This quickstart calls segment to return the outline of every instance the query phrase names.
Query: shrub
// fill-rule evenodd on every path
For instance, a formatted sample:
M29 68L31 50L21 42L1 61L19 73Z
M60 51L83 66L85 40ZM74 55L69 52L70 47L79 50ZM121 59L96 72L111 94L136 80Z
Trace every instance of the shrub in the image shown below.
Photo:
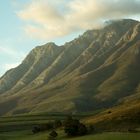
M32 130L32 131L34 134L40 132L40 127L38 126L34 126Z
M54 131L51 131L49 135L53 137L57 137L58 136L57 132L53 130Z
M95 129L93 125L91 124L87 126L89 127L86 129L88 129L88 133L92 133L95 132Z
M85 125L79 122L81 121L74 119L71 118L73 117L68 117L65 122L64 126L64 130L65 132L68 136L72 136L85 135L87 133L87 129Z
M45 124L41 124L37 126L34 126L32 130L32 132L35 133L33 134L38 133L42 131L45 131L50 130L54 128L54 123L53 122L49 122Z
M48 139L50 140L54 140L58 135L56 131L54 131L54 130L50 132L49 135Z
M113 113L110 111L108 111L108 114Z
M85 125L81 123L80 123L78 127L78 135L83 136L81 135L86 135L87 133L87 129Z

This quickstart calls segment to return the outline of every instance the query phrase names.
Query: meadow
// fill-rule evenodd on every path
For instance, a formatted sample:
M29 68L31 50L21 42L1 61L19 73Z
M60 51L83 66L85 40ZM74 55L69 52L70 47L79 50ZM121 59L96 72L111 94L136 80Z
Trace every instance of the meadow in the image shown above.
M140 133L127 133L111 132L107 132L96 134L89 135L78 137L73 137L69 138L65 136L65 135L62 131L58 131L58 135L59 134L57 138L55 139L58 140L139 140L140 138ZM16 132L8 132L0 133L0 140L47 140L48 138L48 133L46 132L35 134L33 134L29 131L18 131Z
M42 113L38 114L32 114L18 115L11 117L0 117L0 140L47 140L49 135L49 132L51 131L45 131L34 134L32 132L32 128L37 125L44 124L53 120L63 120L70 114L63 114L55 113L51 114ZM139 140L140 138L140 133L120 132L104 132L90 134L85 136L75 137L67 137L63 129L59 128L55 131L58 133L58 138L57 136L56 140ZM81 119L85 119L91 115L91 114L86 113L88 114L85 114L73 115L74 118Z

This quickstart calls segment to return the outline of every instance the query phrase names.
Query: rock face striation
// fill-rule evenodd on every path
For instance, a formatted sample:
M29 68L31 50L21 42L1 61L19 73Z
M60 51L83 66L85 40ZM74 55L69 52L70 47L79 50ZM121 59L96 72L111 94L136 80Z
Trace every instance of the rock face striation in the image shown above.
M48 43L42 46L38 46L32 50L19 66L6 72L0 79L0 115L11 114L17 114L29 112L38 112L42 111L49 112L80 112L91 111L111 107L122 103L127 100L136 100L140 99L140 27L140 22L128 19L113 21L101 29L91 30L87 31L82 35L75 39L61 46L58 46L53 43Z

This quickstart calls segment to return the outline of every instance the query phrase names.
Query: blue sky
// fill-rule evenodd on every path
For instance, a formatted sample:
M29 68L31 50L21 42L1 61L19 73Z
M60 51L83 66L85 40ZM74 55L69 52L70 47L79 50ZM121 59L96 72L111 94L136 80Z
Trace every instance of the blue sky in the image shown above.
M14 4L13 1L9 0L3 0L0 5L0 19L1 17L0 26L0 67L1 67L0 71L0 75L1 75L7 70L11 67L13 67L20 63L27 53L31 50L33 46L43 43L43 42L36 40L32 40L30 39L26 36L24 34L21 27L23 26L23 22L18 18L15 12L16 12L16 9Z
M0 26L0 68L1 66L0 72L0 76L2 75L9 69L16 66L22 62L22 61L29 52L29 51L35 47L35 46L44 44L50 41L54 41L59 45L63 44L64 42L73 38L73 37L77 35L77 34L73 33L65 37L56 39L43 39L31 38L30 36L26 35L23 29L24 25L24 21L23 21L18 17L16 12L23 6L21 5L25 5L26 1L29 3L29 0L7 0L3 0L3 1L0 5L0 19L1 17Z
M3 0L0 5L0 56L0 76L6 72L7 70L16 66L22 62L22 61L29 52L32 49L36 46L44 44L48 42L53 41L59 45L64 44L64 42L69 41L77 36L87 29L97 28L102 27L103 21L111 19L129 18L133 18L139 20L140 12L140 0Z

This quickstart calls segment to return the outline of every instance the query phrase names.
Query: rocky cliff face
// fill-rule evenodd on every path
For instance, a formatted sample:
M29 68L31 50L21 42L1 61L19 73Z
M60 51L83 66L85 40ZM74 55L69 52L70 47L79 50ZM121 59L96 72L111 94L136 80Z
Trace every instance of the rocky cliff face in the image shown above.
M138 21L130 20L121 20L117 21L114 21L107 25L103 28L98 30L91 30L86 32L82 35L72 41L67 43L62 46L58 46L53 43L49 43L42 46L39 46L32 50L22 63L17 67L6 72L0 79L0 114L15 114L27 112L50 111L75 111L79 112L86 111L90 111L97 109L107 108L120 103L125 99L130 98L134 99L135 96L139 97L140 73L140 68L139 64L140 56L140 24Z

